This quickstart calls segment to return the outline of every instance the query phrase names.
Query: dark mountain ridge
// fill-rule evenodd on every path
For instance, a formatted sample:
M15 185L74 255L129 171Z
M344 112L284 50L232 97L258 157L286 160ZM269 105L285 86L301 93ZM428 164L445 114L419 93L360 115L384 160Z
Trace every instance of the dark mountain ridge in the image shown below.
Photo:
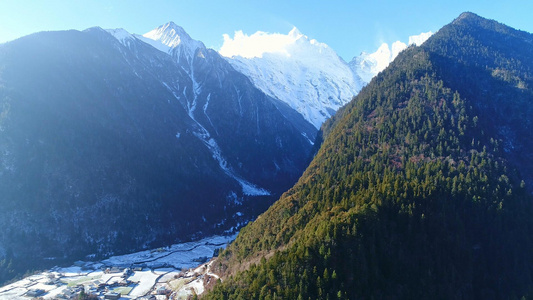
M255 221L243 228L234 242L219 256L217 264L224 281L205 297L211 299L516 299L533 293L533 222L530 217L533 210L530 172L533 162L529 151L533 133L530 126L533 115L533 98L531 82L533 66L532 36L470 13L465 13L435 34L420 47L410 47L399 55L393 63L376 77L322 129L323 142L318 153L296 185Z
M489 132L475 134L477 138L486 139L482 143L491 144L490 138L493 138L492 144L502 149L505 157L512 165L520 171L520 176L525 180L530 191L533 186L533 171L532 167L533 155L530 150L533 146L532 140L526 137L531 137L533 117L533 89L533 66L532 35L526 32L518 31L499 23L485 19L471 13L464 13L453 22L452 26L444 27L439 34L443 37L424 44L423 48L430 52L440 74L446 78L449 86L460 91L462 96L470 100L474 113L482 123L480 127ZM468 46L478 50L457 52L447 50ZM464 36L465 41L458 42L450 37ZM469 76L455 76L455 74L469 74ZM445 43L446 38L451 42Z
M90 254L102 256L169 244L201 235L220 233L239 226L265 209L277 197L298 179L308 162L312 144L302 134L301 128L312 128L311 124L295 126L302 118L277 108L278 103L255 88L245 76L237 72L214 51L200 48L181 61L136 38L122 42L101 28L92 28L85 31L42 32L0 45L0 227L0 282L11 278L14 273L72 261Z

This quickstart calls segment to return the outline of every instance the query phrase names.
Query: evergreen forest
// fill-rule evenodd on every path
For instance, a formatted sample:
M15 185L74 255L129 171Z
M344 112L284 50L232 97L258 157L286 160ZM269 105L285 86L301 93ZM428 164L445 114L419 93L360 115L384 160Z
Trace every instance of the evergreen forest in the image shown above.
M242 229L236 240L225 250L220 253L215 265L223 280L203 298L208 299L517 299L533 297L533 197L533 160L531 152L533 137L533 36L471 13L465 13L439 31L420 47L410 47L401 53L391 65L377 76L346 106L321 128L323 142L314 159L296 185L282 196L268 211Z

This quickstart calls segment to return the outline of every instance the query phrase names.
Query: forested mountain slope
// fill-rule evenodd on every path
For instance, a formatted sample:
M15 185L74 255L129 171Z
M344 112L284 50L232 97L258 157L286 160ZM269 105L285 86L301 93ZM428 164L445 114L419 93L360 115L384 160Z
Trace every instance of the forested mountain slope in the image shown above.
M514 299L533 294L533 237L531 169L533 162L529 151L533 134L530 123L533 119L533 36L470 13L465 13L439 31L420 47L410 47L399 55L396 60L365 87L360 94L323 127L324 141L318 153L297 184L256 221L243 228L235 241L219 256L217 265L225 280L205 297L211 299Z

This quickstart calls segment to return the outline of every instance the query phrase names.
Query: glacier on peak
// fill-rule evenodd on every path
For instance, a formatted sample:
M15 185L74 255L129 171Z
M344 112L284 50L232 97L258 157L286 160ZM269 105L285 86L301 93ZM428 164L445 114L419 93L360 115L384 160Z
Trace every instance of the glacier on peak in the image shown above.
M398 41L392 43L391 47L386 43L381 44L377 51L372 53L363 52L358 56L354 57L349 63L351 69L366 83L367 83L376 75L383 70L395 59L398 54L410 45L420 45L428 39L433 33L430 31L418 35L410 36L408 44Z
M318 129L324 121L332 115L342 106L351 100L359 91L363 84L360 79L338 55L328 45L309 38L294 27L288 34L270 33L259 31L249 36L240 31L236 31L233 38L226 34L224 36L224 43L218 52L227 59L236 70L248 76L253 83L266 94L284 102L304 116L304 118Z

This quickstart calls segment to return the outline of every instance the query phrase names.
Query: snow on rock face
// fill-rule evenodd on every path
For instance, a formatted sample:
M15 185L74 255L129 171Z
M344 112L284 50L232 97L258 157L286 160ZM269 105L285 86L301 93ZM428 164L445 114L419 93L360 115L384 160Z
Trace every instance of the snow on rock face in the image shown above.
M116 28L118 29L105 29L106 31L112 35L119 41L123 44L126 45L126 43L130 40L134 39L135 37L131 34L125 30L121 28Z
M131 35L122 29L112 30L106 30L110 33L123 44L127 46L126 39L137 39L172 57L189 75L192 83L193 97L187 101L187 108L189 117L196 125L193 134L204 143L212 154L214 159L218 162L221 169L229 176L237 181L242 187L243 194L250 196L265 196L270 195L269 191L254 184L237 174L229 164L217 142L213 136L200 121L197 120L195 114L198 102L198 98L205 83L202 78L205 77L194 63L195 55L205 59L205 55L202 50L206 49L203 43L193 39L187 34L183 28L172 22L169 22L143 35ZM209 93L206 101L203 107L204 114L211 126L214 126L207 111L211 94ZM163 82L163 85L172 92L177 99L176 92L169 85ZM176 133L176 138L180 139L180 133ZM196 75L200 71L200 80ZM229 63L223 62L230 68ZM182 94L186 97L185 89Z
M420 45L428 39L433 33L430 31L416 36L410 36L408 45L404 43L400 41L394 42L390 49L388 43L383 43L375 53L369 53L363 52L358 56L353 58L349 64L351 69L367 84L373 77L383 70L395 59L398 54L410 45Z
M192 39L183 28L172 22L169 22L141 36L139 35L135 37L151 45L157 49L165 53L171 53L173 49L181 49L188 57L192 57L198 48L204 49L205 47L202 42Z
M158 40L165 45L171 48L178 46L182 42L182 38L185 42L192 40L188 34L184 31L182 27L179 26L172 22L163 25L143 35L144 37L149 38L153 40Z
M304 118L317 128L339 108L348 102L358 93L362 86L361 80L337 54L328 45L306 37L295 28L286 35L277 33L273 34L262 32L257 32L249 36L237 31L232 39L224 34L224 43L219 52L229 61L236 70L248 76L257 87L267 94L284 102L304 116Z

